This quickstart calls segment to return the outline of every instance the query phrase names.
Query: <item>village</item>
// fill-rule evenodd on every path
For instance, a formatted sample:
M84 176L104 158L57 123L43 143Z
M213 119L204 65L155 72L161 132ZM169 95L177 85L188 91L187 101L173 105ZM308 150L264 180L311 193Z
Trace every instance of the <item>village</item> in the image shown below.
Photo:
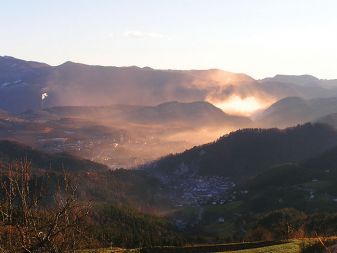
M214 205L222 205L230 201L236 200L235 194L233 194L231 190L236 186L230 179L226 177L216 176L200 176L192 175L190 176L177 178L176 176L174 180L163 175L160 179L164 184L171 188L171 201L175 203L177 207L187 206Z

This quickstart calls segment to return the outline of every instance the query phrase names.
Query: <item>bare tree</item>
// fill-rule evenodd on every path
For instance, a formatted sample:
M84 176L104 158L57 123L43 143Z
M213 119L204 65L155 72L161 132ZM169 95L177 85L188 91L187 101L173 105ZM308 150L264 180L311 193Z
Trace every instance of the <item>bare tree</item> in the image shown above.
M72 251L80 246L81 240L83 237L83 222L87 216L90 208L88 204L79 202L76 195L77 188L73 183L67 172L63 174L61 182L58 182L56 190L48 190L48 183L38 182L38 176L33 176L31 170L31 164L27 161L13 163L2 169L0 191L0 251L9 252L24 252L28 253L37 252L59 252Z

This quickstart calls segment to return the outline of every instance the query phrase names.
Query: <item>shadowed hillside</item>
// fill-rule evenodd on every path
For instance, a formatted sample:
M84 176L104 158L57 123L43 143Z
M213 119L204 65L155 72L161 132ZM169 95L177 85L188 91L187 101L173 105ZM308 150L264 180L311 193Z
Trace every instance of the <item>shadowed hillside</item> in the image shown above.
M337 132L328 126L317 124L306 124L306 125L289 128L284 130L272 129L245 129L234 132L220 138L216 142L196 147L180 154L169 156L149 165L153 173L176 174L190 174L231 176L240 179L246 179L256 174L269 166L281 163L299 161L318 154L337 144Z
M65 153L59 154L48 154L31 148L31 147L23 145L18 143L7 141L0 141L0 161L3 162L8 163L17 161L21 162L24 160L31 162L34 168L47 170L51 169L60 171L64 170L83 171L100 171L108 169L106 166L88 160L84 160L74 156Z
M326 123L333 125L334 122L331 122L332 118L325 118L326 115L336 113L337 109L337 97L323 98L305 99L298 97L289 97L278 101L272 105L256 117L256 123L261 126L266 127L275 127L282 128L304 123L309 122L317 121L318 118L323 118L318 120L319 122Z

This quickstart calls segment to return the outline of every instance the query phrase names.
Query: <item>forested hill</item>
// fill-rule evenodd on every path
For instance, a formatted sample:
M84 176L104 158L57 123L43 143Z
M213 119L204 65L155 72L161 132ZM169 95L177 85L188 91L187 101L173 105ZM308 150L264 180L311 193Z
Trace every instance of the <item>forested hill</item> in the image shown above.
M36 150L28 146L15 142L4 140L0 140L0 159L1 163L6 163L18 161L20 162L26 160L32 163L33 168L38 169L52 170L56 170L85 171L95 170L96 171L102 171L107 169L107 166L87 160L76 157L72 155L66 153L54 154L50 154Z
M283 130L275 129L245 129L236 131L222 137L215 142L193 148L182 153L174 155L170 155L146 166L146 169L156 174L171 175L195 174L202 175L214 175L229 176L238 179L246 179L257 174L267 168L274 165L283 163L300 161L317 155L336 145L337 145L337 132L331 127L321 124L309 124L301 125Z

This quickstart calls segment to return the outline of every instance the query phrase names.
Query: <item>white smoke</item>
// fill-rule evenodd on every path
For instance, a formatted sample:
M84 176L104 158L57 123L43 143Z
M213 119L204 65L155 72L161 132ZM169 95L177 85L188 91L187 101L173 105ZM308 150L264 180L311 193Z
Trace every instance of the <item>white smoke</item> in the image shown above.
M49 95L45 92L46 93L42 93L41 98L43 100L45 100L48 96Z

